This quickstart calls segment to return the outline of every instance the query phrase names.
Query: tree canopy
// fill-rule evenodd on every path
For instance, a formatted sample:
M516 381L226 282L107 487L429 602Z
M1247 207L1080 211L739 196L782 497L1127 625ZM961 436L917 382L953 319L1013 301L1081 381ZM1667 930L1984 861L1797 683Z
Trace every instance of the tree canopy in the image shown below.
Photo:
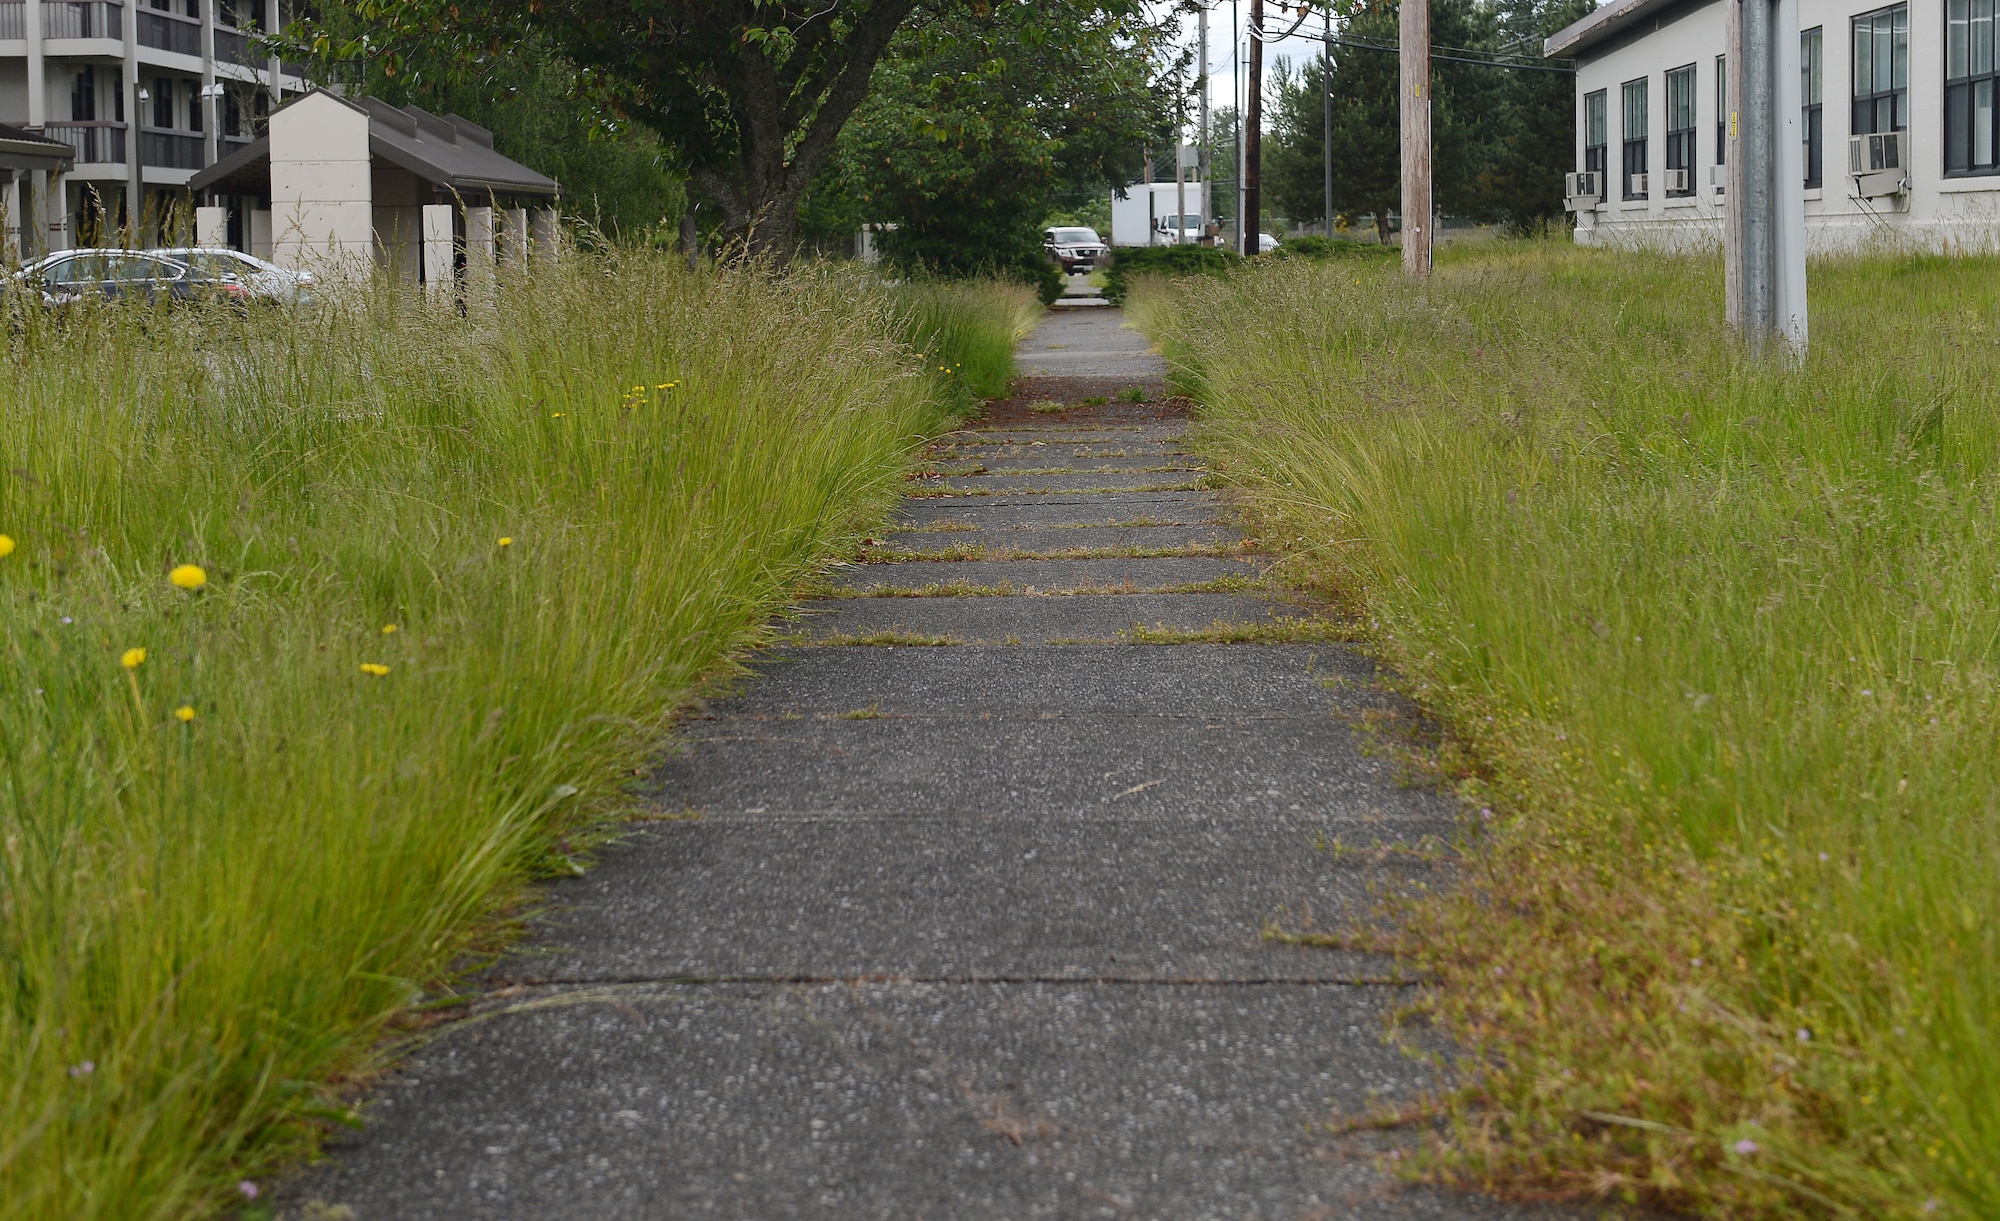
M1532 231L1561 217L1560 170L1570 159L1573 78L1539 63L1541 39L1590 10L1590 0L1431 0L1433 48L1449 57L1433 59L1433 155L1437 207L1446 214ZM1399 209L1398 4L1380 0L1358 9L1338 31L1332 58L1334 197L1335 212L1351 219L1371 215L1386 240L1389 216ZM1324 68L1316 55L1294 70L1281 70L1273 80L1272 129L1266 140L1265 185L1276 211L1296 221L1324 221Z
M588 89L608 110L651 127L702 195L718 206L725 235L746 250L786 257L797 243L800 202L835 152L841 131L869 94L878 62L914 13L934 22L984 22L1023 33L1040 30L1052 50L1066 33L1142 12L1142 0L1055 0L772 0L383 0L351 0L365 28L360 34L307 23L307 33L324 58L376 61L386 77L406 60L438 65L487 63L536 47L575 67ZM995 74L977 65L960 64L975 79L971 91L990 86ZM968 92L945 86L939 101L969 106ZM916 95L927 91L928 82L911 81Z
M487 48L457 48L476 52L470 60L438 60L433 46L408 47L396 55L328 54L337 48L375 42L371 25L350 4L334 0L318 6L313 22L320 50L313 68L314 77L399 105L416 104L436 113L458 113L493 130L498 149L561 183L565 210L611 234L633 236L676 223L685 205L684 176L671 167L671 154L653 130L614 111L595 90L590 76L542 41L515 44L503 54L489 54Z
M1040 4L920 12L903 28L876 67L872 89L847 126L806 210L810 232L845 235L862 222L894 226L879 238L884 255L899 265L952 273L1038 271L1045 265L1039 230L1055 198L1122 185L1140 172L1147 143L1171 140L1172 86L1162 87L1162 70L1172 66L1171 26L1140 11L1071 0L1047 0Z

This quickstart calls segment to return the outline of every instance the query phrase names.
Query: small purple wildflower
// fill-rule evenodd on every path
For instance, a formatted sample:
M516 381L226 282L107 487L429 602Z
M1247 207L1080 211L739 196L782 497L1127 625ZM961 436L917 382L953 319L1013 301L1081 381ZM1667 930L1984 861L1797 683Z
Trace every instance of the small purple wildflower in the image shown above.
M1733 1151L1740 1155L1749 1156L1757 1153L1761 1150L1756 1142L1748 1138L1738 1139L1733 1146Z
M79 1079L87 1077L94 1073L95 1066L93 1061L85 1060L69 1068L68 1073L71 1077Z
M1796 1032L1796 1037L1800 1043L1810 1042L1812 1038L1812 1034L1809 1029L1803 1028L1799 1028Z
M259 1195L259 1188L255 1182L246 1179L237 1183L237 1191L248 1200L255 1200Z

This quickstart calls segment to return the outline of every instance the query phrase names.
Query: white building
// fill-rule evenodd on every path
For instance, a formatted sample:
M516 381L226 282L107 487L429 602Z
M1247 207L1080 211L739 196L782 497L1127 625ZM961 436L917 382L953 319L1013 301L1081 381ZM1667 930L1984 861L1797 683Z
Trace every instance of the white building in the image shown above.
M28 251L96 243L120 229L137 227L146 238L158 235L163 219L185 224L183 188L193 174L261 135L264 120L283 98L304 88L298 69L268 55L254 37L290 18L290 0L0 0L0 122L71 145L75 163L57 179L36 178L44 198L28 201L11 192L9 215L38 211L49 221L25 237Z
M1798 0L1808 249L1819 252L1884 242L1892 248L1981 249L2000 247L2000 124L1995 123L1996 91L2000 91L2000 0L1914 0L1886 6L1866 0ZM1725 93L1726 0L1614 0L1545 41L1545 55L1576 57L1576 168L1599 176L1575 185L1576 241L1591 245L1630 244L1675 249L1720 243L1727 108Z

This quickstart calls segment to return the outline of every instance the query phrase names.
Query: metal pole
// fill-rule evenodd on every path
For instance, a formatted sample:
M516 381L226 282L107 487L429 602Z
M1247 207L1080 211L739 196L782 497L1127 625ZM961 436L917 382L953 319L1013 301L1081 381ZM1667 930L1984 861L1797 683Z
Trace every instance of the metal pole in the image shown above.
M1399 58L1401 149L1401 202L1403 229L1402 262L1405 274L1427 277L1432 265L1432 176L1431 135L1430 28L1429 0L1403 0L1399 17Z
M1734 215L1728 232L1738 239L1725 264L1734 323L1753 354L1762 354L1774 322L1773 261L1774 216L1772 139L1774 134L1772 13L1769 0L1729 0L1736 28L1733 32L1732 83L1740 79L1741 89L1734 99L1737 118L1730 141L1730 191L1727 206Z
M1330 6L1324 14L1324 33L1322 67L1323 75L1323 159L1324 189L1323 202L1326 237L1331 241L1335 234L1335 221L1333 201L1333 181L1332 137L1333 121L1332 66L1332 11Z
M1241 252L1246 256L1260 253L1261 218L1261 92L1263 65L1263 0L1251 0L1249 34L1249 77L1246 88L1245 184Z
M1213 221L1210 181L1212 171L1209 147L1209 94L1208 41L1208 0L1203 0L1198 16L1200 93L1199 102L1199 130L1200 210L1205 225Z
M1232 222L1238 231L1237 249L1241 249L1244 180L1243 167L1243 127L1242 80L1244 59L1239 38L1239 24L1240 8L1238 0L1232 0L1232 87L1234 180L1232 186L1234 201Z
M1804 358L1808 339L1804 213L1803 93L1798 0L1777 0L1773 7L1773 97L1778 115L1771 132L1774 143L1773 260L1773 329L1794 362Z
M1175 152L1176 166L1176 211L1174 246L1185 242L1186 219L1186 198L1185 115L1185 90L1181 89L1176 108Z
M1746 211L1741 100L1744 94L1745 68L1743 17L1744 0L1726 0L1726 118L1724 215L1725 263L1725 315L1727 327L1739 334L1745 329L1744 299L1745 278L1744 257Z

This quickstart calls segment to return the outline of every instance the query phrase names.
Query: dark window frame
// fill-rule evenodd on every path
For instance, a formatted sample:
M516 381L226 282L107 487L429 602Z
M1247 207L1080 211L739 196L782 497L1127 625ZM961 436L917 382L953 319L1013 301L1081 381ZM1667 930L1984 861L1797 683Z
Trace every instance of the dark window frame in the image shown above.
M1599 174L1600 194L1609 197L1608 166L1608 140L1609 120L1607 87L1584 95L1583 102L1584 153L1582 170ZM1593 144L1591 104L1594 99L1600 105L1600 113L1596 116L1601 122L1602 130L1596 133L1601 138Z
M1804 170L1804 186L1809 189L1823 187L1824 145L1823 95L1824 87L1824 26L1818 26L1801 32L1801 73L1802 135Z
M1664 75L1665 129L1664 171L1686 170L1687 185L1684 189L1663 191L1663 198L1692 198L1695 194L1698 133L1698 79L1695 63L1667 70ZM1674 127L1677 103L1684 111L1684 125ZM1684 92L1685 97L1677 97L1677 83Z
M1715 99L1716 107L1714 164L1721 167L1727 165L1727 123L1728 115L1727 82L1727 55L1717 55L1715 59Z
M1649 199L1651 186L1649 170L1650 76L1621 82L1621 129L1622 151L1621 174L1621 199L1628 201ZM1648 175L1648 192L1634 192L1632 185L1634 175ZM1631 98L1638 97L1638 126L1640 133L1635 139L1631 134L1633 114Z
M1868 134L1906 131L1908 127L1908 3L1902 3L1856 15L1850 19L1850 81L1851 113L1850 134ZM1864 90L1861 44L1858 36L1865 24L1871 32L1871 46L1883 44L1884 40L1878 26L1884 18L1890 20L1887 47L1891 56L1889 87ZM1879 73L1872 70L1875 60L1871 49L1869 61L1871 68L1868 85L1880 84ZM1899 53L1902 71L1900 82L1895 71ZM1882 126L1886 108L1888 126ZM1902 36L1899 46L1896 37L1898 31ZM1896 29L1899 16L1901 29Z
M1944 173L1946 177L1985 177L2000 175L2000 124L1994 112L2000 107L2000 52L1994 32L2000 29L2000 14L1993 0L1945 0ZM1963 47L1954 47L1954 26L1966 26ZM1975 12L1983 3L1984 13ZM1980 131L1983 116L1985 131Z

